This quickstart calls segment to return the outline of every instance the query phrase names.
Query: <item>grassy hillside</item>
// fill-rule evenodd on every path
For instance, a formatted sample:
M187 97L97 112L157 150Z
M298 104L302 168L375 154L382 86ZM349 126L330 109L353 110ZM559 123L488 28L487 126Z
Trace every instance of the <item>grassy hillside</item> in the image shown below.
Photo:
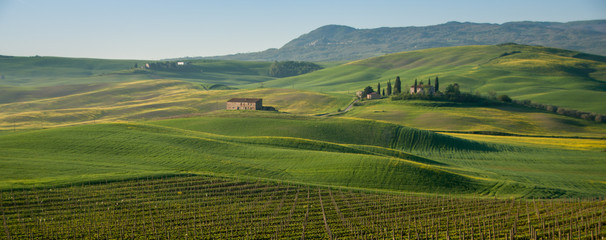
M228 113L224 115L200 119L192 118L174 119L151 123L163 126L171 126L183 129L224 135L241 136L269 136L294 137L346 144L369 145L401 150L417 150L421 151L438 150L466 150L491 151L496 150L487 145L455 138L422 130L404 127L397 125L365 120L354 120L342 118L331 119L327 118L290 116L281 114L268 114Z
M86 180L99 180L185 172L250 176L300 182L366 188L375 188L424 192L447 192L472 193L495 183L479 180L450 172L435 166L407 159L388 156L352 148L348 154L347 146L325 142L307 141L302 139L264 138L249 138L245 139L211 135L198 132L186 132L168 128L130 124L106 124L100 125L53 129L1 136L2 146L2 188L64 184Z
M606 193L606 185L601 176L606 167L603 162L604 152L578 149L564 150L538 144L512 145L479 142L390 124L361 120L300 117L277 113L263 113L258 115L238 116L227 114L231 116L163 120L140 124L102 124L1 134L0 164L4 170L0 177L3 188L61 185L84 181L109 180L158 175L189 173L202 173L263 178L313 184L432 193L449 193L536 197L592 196Z
M129 74L116 74L121 71L132 69L136 63L142 64L145 61L139 60L114 60L92 59L72 58L50 57L22 57L0 56L0 73L4 78L0 80L0 86L45 86L75 84L82 84L104 82L109 82L144 79L150 77L145 75ZM105 75L116 72L114 75Z
M224 60L188 60L184 71L178 69L170 70L157 70L153 71L149 70L142 71L156 78L175 79L204 84L206 88L211 88L215 85L223 85L231 87L236 87L243 84L256 84L255 88L261 86L261 82L271 80L276 78L268 76L268 72L271 62L228 61Z
M458 171L483 179L496 179L540 186L535 190L548 189L568 189L565 191L577 191L574 189L590 189L595 192L602 192L606 190L606 185L600 180L604 157L606 149L602 147L606 143L604 139L587 142L591 147L577 143L577 139L553 139L553 141L531 141L517 143L507 140L504 145L495 140L484 143L482 138L470 142L455 138L447 138L440 134L435 134L386 123L345 118L335 119L297 119L293 120L277 119L273 116L271 121L265 117L235 116L225 116L231 118L177 119L152 123L167 126L173 126L189 130L241 136L293 136L316 140L369 146L376 146L408 152L426 159L457 167ZM559 195L558 191L547 191L546 195L555 196ZM501 189L493 189L486 192L508 191ZM554 147L554 141L560 141L560 147ZM263 127L271 123L274 128ZM570 146L563 149L562 145Z
M0 87L22 87L11 89L14 91L23 89L30 90L34 87L45 87L63 85L73 85L107 83L151 79L179 79L203 84L208 87L217 84L234 86L235 85L257 83L273 79L267 72L271 62L256 62L209 60L193 60L187 61L189 67L187 71L171 70L149 70L142 67L147 63L155 62L148 60L124 60L90 59L51 57L22 57L0 56ZM6 89L1 89L2 93L6 93Z
M548 112L530 108L507 104L497 105L487 105L464 103L430 101L420 100L408 100L394 101L388 98L380 100L367 101L341 116L383 121L411 127L437 131L489 132L495 132L526 135L551 136L569 136L602 137L606 136L606 124L563 116Z
M322 64L329 67L323 70L295 77L275 79L266 75L270 62L256 62L205 60L190 60L186 69L151 70L134 68L135 63L141 66L150 61L132 60L110 60L43 57L0 57L0 74L5 78L0 80L0 103L55 97L98 89L101 83L127 82L145 79L171 79L192 82L202 89L225 89L232 87L253 89L260 87L300 89L323 92L338 92L350 95L368 85L375 86L379 82L386 87L386 82L400 75L405 89L418 78L421 82L439 75L442 87L455 82L459 83L464 91L487 93L494 90L499 94L507 94L516 99L529 99L536 102L598 113L606 113L602 102L606 100L604 92L606 88L606 57L558 49L509 44L495 46L472 46L430 49L386 55L341 65Z
M265 83L266 87L290 87L318 91L335 91L353 93L369 85L375 87L379 81L384 88L388 80L394 81L396 76L400 76L403 83L403 89L413 84L415 79L427 83L427 79L439 76L442 89L452 83L459 83L463 92L479 92L485 94L492 90L500 94L507 94L515 99L527 99L537 102L593 112L606 113L606 105L600 103L606 102L606 58L567 50L510 44L496 46L474 46L438 48L392 54L358 61L296 77L272 80Z
M264 105L272 106L281 112L301 114L315 114L335 111L339 108L343 108L351 101L351 97L341 94L328 94L306 91L283 89L268 89L264 88L247 90L206 90L198 84L173 80L145 80L133 82L72 86L72 88L50 87L28 91L20 91L22 98L14 102L0 104L0 130L7 130L33 128L42 128L83 123L94 123L151 119L197 114L207 114L218 111L224 111L227 100L234 97L260 97L264 99Z

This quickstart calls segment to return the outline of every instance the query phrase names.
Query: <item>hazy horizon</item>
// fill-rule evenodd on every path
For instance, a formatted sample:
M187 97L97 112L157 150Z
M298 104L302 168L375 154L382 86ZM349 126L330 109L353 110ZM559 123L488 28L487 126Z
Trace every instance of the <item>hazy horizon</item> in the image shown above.
M441 24L451 21L499 24L516 21L532 21L563 22L606 19L606 2L598 0L566 1L525 1L491 2L474 0L453 2L449 1L418 2L385 0L373 1L321 1L315 0L303 2L267 1L248 1L234 0L217 2L213 1L101 1L97 2L66 0L52 1L30 0L7 0L0 2L0 55L25 56L51 56L116 59L143 59L150 60L191 56L213 56L260 51L281 47L289 41L324 25L336 24L359 28L426 26Z

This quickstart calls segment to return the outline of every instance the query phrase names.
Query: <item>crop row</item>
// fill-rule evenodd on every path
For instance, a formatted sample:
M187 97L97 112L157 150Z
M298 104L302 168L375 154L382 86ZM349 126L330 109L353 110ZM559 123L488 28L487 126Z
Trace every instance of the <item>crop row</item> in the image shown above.
M3 222L0 238L5 239L162 239L166 238L227 239L239 238L244 239L322 238L327 239L353 238L358 239L442 239L600 239L606 236L604 211L606 203L603 199L584 200L578 199L538 200L470 198L469 197L423 196L404 194L365 192L313 186L206 176L180 176L142 179L118 182L87 184L57 188L6 191L0 192L0 208Z

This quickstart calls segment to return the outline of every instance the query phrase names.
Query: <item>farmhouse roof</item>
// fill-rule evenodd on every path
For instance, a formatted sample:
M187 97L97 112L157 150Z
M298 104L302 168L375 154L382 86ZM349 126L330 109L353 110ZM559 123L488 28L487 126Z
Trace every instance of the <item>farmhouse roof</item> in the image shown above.
M255 98L233 98L227 101L230 102L242 102L255 103L260 101L263 99Z

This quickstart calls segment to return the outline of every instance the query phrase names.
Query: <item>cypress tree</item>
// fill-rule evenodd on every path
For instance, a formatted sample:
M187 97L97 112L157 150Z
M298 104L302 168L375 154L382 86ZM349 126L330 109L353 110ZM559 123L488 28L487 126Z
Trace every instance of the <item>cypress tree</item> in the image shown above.
M436 75L435 84L435 92L438 92L439 90L439 81L437 76Z
M391 83L392 82L388 81L387 86L387 95L391 95L392 94L392 90Z
M380 81L377 86L377 93L381 94L379 93L381 93L381 88Z
M412 93L416 94L417 92L417 79L415 79L414 88L414 92Z
M385 89L383 89L382 94L382 96L385 96Z
M397 76L395 81L394 88L394 94L398 94L401 93L401 83L400 78L401 77Z

